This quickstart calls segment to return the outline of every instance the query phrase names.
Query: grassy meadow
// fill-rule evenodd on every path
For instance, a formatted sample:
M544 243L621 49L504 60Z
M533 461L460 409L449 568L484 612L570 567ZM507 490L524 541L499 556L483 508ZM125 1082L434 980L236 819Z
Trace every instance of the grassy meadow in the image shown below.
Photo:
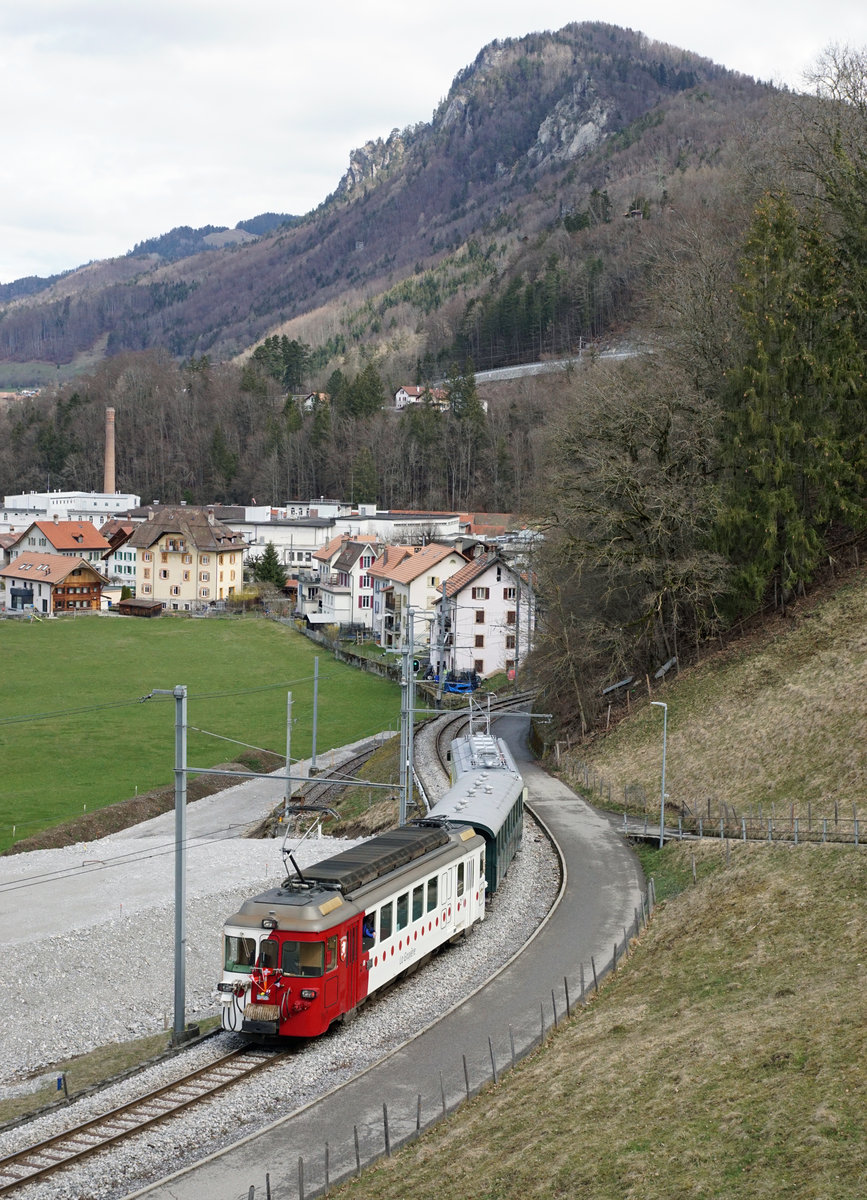
M345 666L292 629L254 617L198 620L164 617L157 620L89 617L36 623L0 621L0 849L39 830L171 782L174 759L174 700L170 696L139 702L150 690L188 687L188 763L205 767L232 760L245 750L229 739L285 754L287 691L293 695L292 758L309 757L312 743L314 657L319 657L317 754L381 730L399 728L399 689L392 683Z
M653 690L653 699L668 703L666 791L673 809L718 817L722 803L767 818L835 818L835 813L851 827L853 802L862 824L867 815L864 799L867 753L864 731L867 684L867 571L861 570L844 585L816 601L798 603L787 617L771 619L767 629L737 643ZM624 808L626 788L644 789L649 811L658 821L661 774L663 711L649 706L645 687L637 690L637 710L611 733L564 756L563 769L567 780L578 781L581 760L611 784L611 807ZM628 808L644 809L631 791Z
M867 1192L867 1076L867 850L836 846L731 845L729 865L722 843L670 844L657 860L657 868L690 881L693 854L699 883L658 906L650 926L597 998L547 1038L546 1046L392 1160L384 1160L334 1195L376 1200L437 1196L443 1200L544 1200L586 1197L596 1200L757 1200L860 1200Z

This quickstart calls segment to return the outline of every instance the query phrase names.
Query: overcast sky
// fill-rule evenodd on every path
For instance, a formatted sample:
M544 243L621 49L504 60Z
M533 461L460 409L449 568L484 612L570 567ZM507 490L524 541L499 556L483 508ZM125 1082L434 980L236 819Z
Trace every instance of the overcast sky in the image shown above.
M354 148L393 129L428 120L456 74L490 41L583 20L605 20L694 51L761 79L803 88L805 72L830 43L867 47L867 4L862 0L734 0L706 5L692 0L596 0L442 0L412 4L395 0L243 0L0 0L0 283L31 274L45 275L125 252L137 242L180 225L229 225L267 211L304 214L334 190Z

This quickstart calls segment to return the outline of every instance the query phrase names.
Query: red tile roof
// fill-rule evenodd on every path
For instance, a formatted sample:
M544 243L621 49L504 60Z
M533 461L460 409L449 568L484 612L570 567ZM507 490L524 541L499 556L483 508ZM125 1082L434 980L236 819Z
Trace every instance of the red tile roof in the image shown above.
M22 533L20 540L33 529L38 529L54 549L61 551L74 551L97 550L104 552L110 548L107 541L91 522L83 521L53 521L43 520L35 522Z
M108 583L107 578L91 563L82 558L65 555L26 553L22 553L6 567L0 569L0 575L14 581L46 582L55 585L62 583L72 572L83 568L95 575L102 583Z

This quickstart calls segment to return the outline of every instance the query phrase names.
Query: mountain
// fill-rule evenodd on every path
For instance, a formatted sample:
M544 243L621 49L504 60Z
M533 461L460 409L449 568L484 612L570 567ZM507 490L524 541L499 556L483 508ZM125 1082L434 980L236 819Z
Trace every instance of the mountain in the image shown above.
M508 305L532 305L531 286L571 295L582 289L590 299L553 321L561 332L537 349L561 350L630 319L635 218L660 220L683 192L704 188L709 195L731 169L744 131L762 120L772 89L691 53L603 23L584 23L489 44L457 77L430 121L378 138L351 152L348 170L328 199L304 218L258 218L231 231L213 227L180 230L140 243L129 256L88 266L53 279L43 288L12 284L0 296L0 361L72 364L81 354L162 347L178 358L227 359L245 352L267 335L288 330L312 345L324 371L360 345L405 364L466 350L481 367L535 352L524 329L533 314L508 327Z

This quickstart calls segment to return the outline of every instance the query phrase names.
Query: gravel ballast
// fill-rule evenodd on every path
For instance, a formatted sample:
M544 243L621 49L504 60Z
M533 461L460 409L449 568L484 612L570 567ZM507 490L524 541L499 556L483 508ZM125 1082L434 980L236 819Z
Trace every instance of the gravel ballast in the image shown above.
M2 861L0 885L16 914L4 961L3 1061L0 1065L0 1088L16 1091L55 1062L105 1044L159 1031L172 1022L173 970L173 855L164 835L131 839L119 834L92 845L37 852ZM504 964L539 925L557 894L560 872L547 838L527 819L523 846L485 921L466 939L446 949L414 976L362 1008L355 1021L308 1045L281 1063L112 1150L45 1182L22 1187L22 1200L97 1197L113 1200L234 1140L307 1103L358 1073L430 1023L432 995L440 1012L452 1007ZM188 1021L216 1014L223 922L244 899L278 883L284 874L278 841L253 841L233 836L192 845L188 866L186 990ZM0 1135L0 1157L121 1104L223 1054L240 1040L222 1033L117 1084ZM93 901L28 919L42 903L40 880L52 879L51 896L64 887L57 874L85 872ZM295 858L303 866L355 843L325 839L304 842Z

